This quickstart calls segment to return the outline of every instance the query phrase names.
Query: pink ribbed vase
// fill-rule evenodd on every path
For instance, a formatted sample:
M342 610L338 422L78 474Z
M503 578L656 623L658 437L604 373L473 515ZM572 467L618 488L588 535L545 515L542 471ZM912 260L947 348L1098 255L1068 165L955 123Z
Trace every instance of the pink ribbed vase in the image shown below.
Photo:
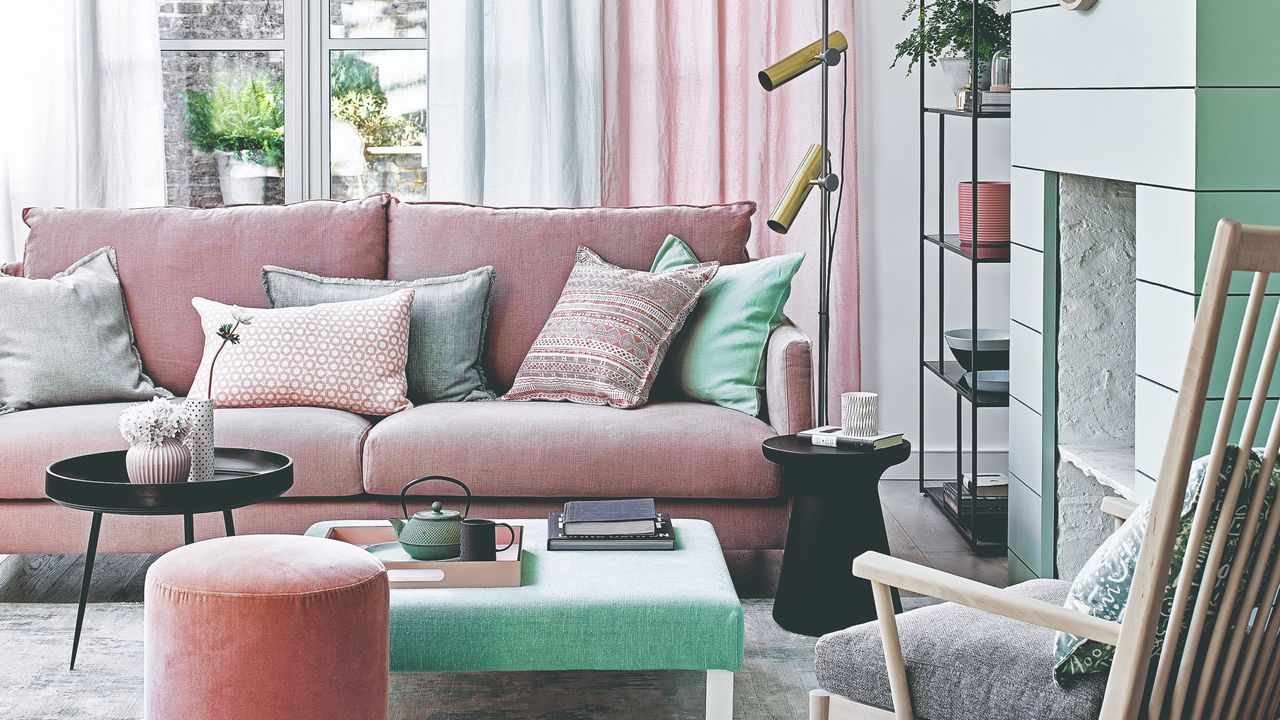
M125 461L127 472L130 482L144 484L175 483L187 481L191 466L191 452L181 441L174 439L165 439L159 446L153 447L143 443L131 446L126 454Z

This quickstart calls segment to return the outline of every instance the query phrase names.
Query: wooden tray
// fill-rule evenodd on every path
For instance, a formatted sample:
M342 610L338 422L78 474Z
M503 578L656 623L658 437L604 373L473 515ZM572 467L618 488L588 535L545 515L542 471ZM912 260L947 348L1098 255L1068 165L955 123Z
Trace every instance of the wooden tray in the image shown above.
M516 525L514 529L515 541L510 548L498 551L496 561L462 561L457 559L432 561L415 560L399 549L375 553L387 568L391 588L485 588L521 586L523 527ZM396 534L390 525L348 525L336 524L328 530L326 537L364 547L396 541ZM505 528L498 527L496 548L505 545L510 538Z

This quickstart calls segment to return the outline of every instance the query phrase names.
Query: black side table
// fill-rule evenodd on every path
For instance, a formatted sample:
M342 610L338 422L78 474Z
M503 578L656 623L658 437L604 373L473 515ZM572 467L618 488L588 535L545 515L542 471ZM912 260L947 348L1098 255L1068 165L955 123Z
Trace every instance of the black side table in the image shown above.
M193 514L222 512L227 536L235 535L231 510L281 496L293 485L293 462L288 456L272 452L248 449L215 448L215 477L209 481L160 484L130 483L125 466L125 451L113 451L73 457L54 462L46 470L46 496L65 507L92 512L92 518L72 649L70 668L74 669L103 514L146 515L184 515L184 544L194 542Z
M783 629L815 637L877 618L869 581L852 576L852 559L866 551L890 552L877 488L882 474L889 468L910 458L909 442L891 448L864 452L815 446L789 435L772 438L762 444L767 459L781 466L783 489L794 499L772 616ZM895 609L902 610L895 590Z

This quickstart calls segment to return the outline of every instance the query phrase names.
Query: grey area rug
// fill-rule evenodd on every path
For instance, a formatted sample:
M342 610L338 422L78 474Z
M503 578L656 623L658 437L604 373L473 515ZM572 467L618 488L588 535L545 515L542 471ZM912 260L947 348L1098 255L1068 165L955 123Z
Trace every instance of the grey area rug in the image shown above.
M19 720L131 720L142 717L142 604L90 604L75 672L67 670L76 606L63 604L0 604L0 718ZM395 720L478 720L488 718L589 720L602 717L612 720L694 719L704 717L704 674L696 672L647 672L468 673L448 674L393 674L391 686L391 717ZM755 720L801 720L807 716L807 694L815 685L812 664L814 639L782 631L772 622L769 600L745 600L746 630L746 662L735 678L735 718Z

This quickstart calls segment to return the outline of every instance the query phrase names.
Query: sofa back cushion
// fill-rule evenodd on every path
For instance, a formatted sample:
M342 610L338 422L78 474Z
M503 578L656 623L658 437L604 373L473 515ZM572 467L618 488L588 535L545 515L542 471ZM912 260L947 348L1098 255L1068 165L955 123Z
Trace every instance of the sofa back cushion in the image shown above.
M623 268L648 271L668 234L680 236L703 261L731 264L748 260L746 247L756 206L750 202L711 206L670 206L631 208L497 208L448 203L408 203L393 200L388 210L388 279L403 280L460 273L485 264L496 267L496 282L492 297L486 365L491 388L502 393L509 389L523 360L555 306L574 265L578 246L586 246L610 263Z
M96 248L114 246L121 279L144 368L157 383L180 395L188 392L201 359L204 337L191 298L198 296L247 307L265 307L267 303L261 282L262 265L281 265L320 275L380 279L385 277L386 257L385 213L389 196L380 195L349 202L314 201L282 206L247 206L202 210L183 208L95 209L29 208L23 214L30 231L22 265L26 277L49 278Z

